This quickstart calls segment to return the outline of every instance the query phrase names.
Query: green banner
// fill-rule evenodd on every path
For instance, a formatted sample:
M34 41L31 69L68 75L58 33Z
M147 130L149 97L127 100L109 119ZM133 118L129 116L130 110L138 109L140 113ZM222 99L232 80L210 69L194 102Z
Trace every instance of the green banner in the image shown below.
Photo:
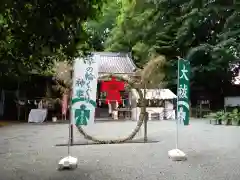
M189 104L190 86L190 65L189 61L183 59L179 59L178 62L178 89L177 93L178 97L177 112L178 121L183 122L184 122L184 125L189 125Z

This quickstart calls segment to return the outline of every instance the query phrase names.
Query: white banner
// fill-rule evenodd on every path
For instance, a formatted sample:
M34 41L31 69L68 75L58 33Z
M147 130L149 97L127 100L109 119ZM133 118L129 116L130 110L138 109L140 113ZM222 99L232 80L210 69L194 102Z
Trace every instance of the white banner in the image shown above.
M77 126L82 125L86 125L93 124L94 122L95 117L96 99L97 90L98 68L98 64L97 60L96 55L84 59L82 58L77 58L74 63L73 88L72 102L71 113L71 123L77 125Z

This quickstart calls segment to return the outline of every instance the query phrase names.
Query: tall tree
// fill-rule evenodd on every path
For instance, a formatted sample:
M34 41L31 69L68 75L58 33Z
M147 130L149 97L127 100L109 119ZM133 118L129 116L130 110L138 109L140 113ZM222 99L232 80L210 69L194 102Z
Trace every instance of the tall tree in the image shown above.
M103 5L101 12L97 18L86 22L86 26L87 32L89 36L89 43L95 51L103 51L104 49L104 43L106 40L109 34L109 33L116 24L116 19L118 16L120 12L121 7L121 3L117 0L107 0Z
M88 18L94 18L101 6L103 1L99 0L90 0L86 1L76 0L60 0L56 1L48 0L2 0L0 4L0 61L2 70L7 67L9 69L4 72L22 73L33 69L37 69L41 70L46 69L58 58L60 53L67 58L73 57L79 49L83 50L88 47L86 30L83 24Z
M177 0L171 1L165 0L161 1L153 0L145 0L141 1L133 0L123 0L123 4L121 13L118 18L118 22L116 27L112 31L106 42L106 49L114 51L131 51L137 64L141 67L153 54L161 54L165 55L169 66L166 76L171 83L169 85L174 84L176 79L176 57L179 56L188 59L192 66L192 86L199 86L203 87L208 91L216 91L221 92L224 86L229 85L232 73L229 68L229 64L237 60L239 56L239 14L240 10L238 1L228 1L218 0L214 1L204 0ZM218 82L214 81L219 78Z

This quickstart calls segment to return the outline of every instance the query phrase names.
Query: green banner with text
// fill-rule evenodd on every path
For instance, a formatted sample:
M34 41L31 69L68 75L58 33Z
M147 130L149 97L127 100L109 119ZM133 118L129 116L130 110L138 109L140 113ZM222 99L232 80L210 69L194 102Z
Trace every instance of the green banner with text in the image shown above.
M190 109L189 105L190 87L190 65L189 61L183 59L179 59L178 62L178 89L177 93L178 97L177 108L177 113L178 121L184 123L184 125L189 125L189 109Z

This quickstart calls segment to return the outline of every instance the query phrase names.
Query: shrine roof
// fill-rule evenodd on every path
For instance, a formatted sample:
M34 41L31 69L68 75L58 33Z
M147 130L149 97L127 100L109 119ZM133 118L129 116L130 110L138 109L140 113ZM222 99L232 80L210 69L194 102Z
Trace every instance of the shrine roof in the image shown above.
M136 68L136 66L128 53L123 53L105 52L94 52L93 54L94 56L97 55L99 59L99 73L119 74L131 74L135 72Z
M99 64L99 78L103 75L110 74L122 74L127 76L130 74L135 74L136 67L134 63L131 58L129 53L100 52L92 52L92 55L98 60ZM71 81L72 67L72 65L71 65L66 62L56 62L54 69L56 71L56 75L58 78L68 82L69 81Z

